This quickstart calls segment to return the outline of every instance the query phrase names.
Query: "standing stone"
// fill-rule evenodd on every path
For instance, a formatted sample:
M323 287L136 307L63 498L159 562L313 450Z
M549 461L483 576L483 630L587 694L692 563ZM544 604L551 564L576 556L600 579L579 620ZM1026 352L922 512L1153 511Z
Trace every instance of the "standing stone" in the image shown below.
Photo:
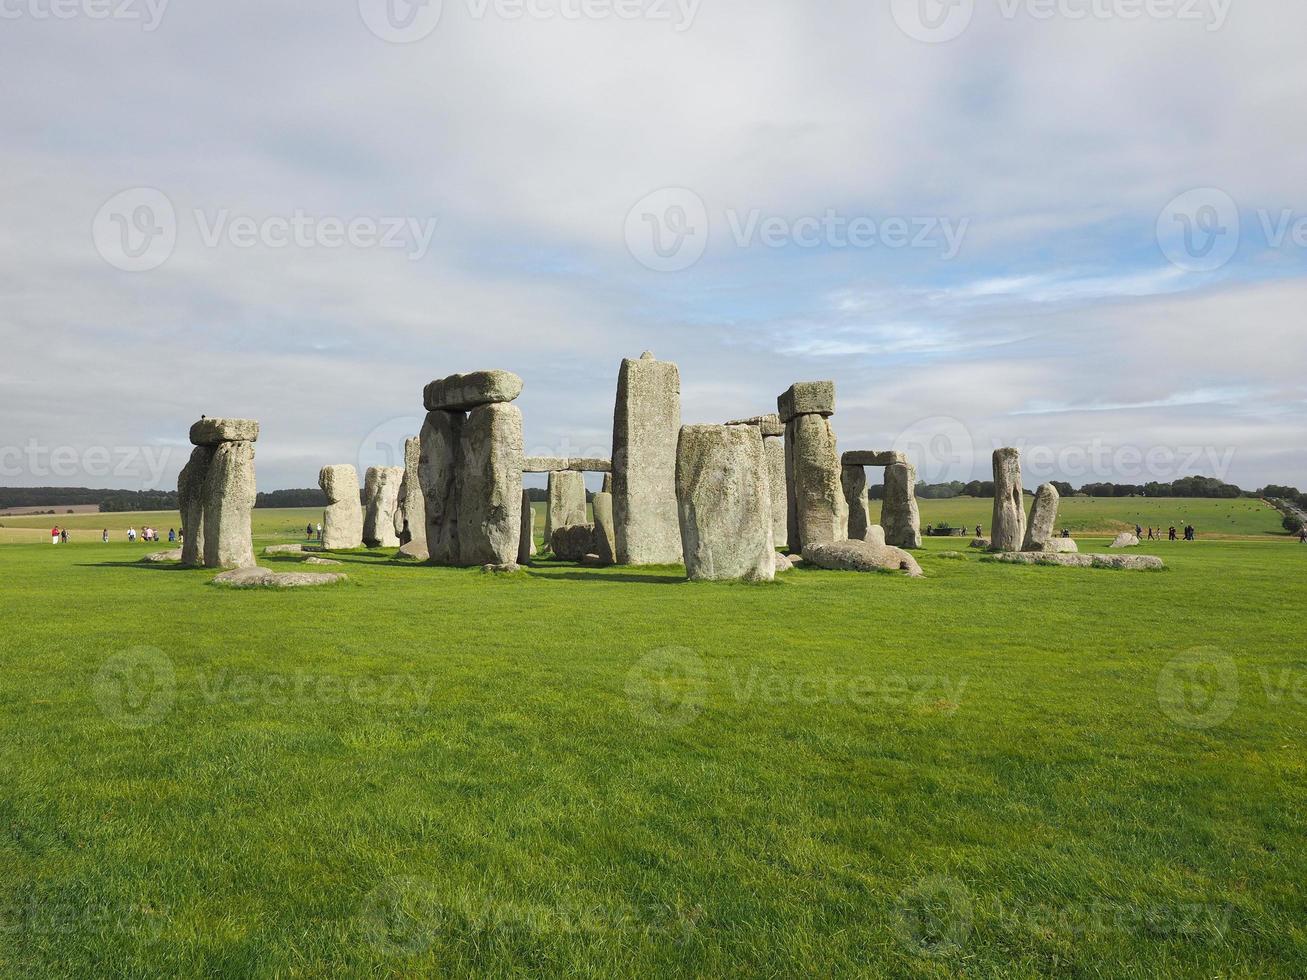
M919 508L915 495L916 469L909 463L893 463L885 468L884 491L882 506L881 525L884 529L886 542L889 546L907 549L916 549L922 546Z
M254 443L246 441L220 443L214 450L203 488L204 504L204 563L206 567L219 568L251 567L255 565L252 541L251 515L256 496L254 461Z
M401 542L400 554L423 561L428 558L426 538L425 498L422 491L419 473L421 462L421 437L411 437L405 440L405 460L404 471L399 490L399 502L395 517L395 531ZM410 541L404 543L403 539L406 524Z
M841 480L848 511L848 540L865 540L868 529L872 526L869 509L869 504L865 469L861 466L842 465Z
M801 553L810 545L845 540L848 535L848 508L845 500L835 436L829 419L820 414L800 414L787 423L786 446L787 477L790 489L787 511L790 519L788 538L790 551Z
M1037 489L1022 547L1022 552L1047 552L1054 551L1056 547L1055 530L1060 499L1060 493L1052 483L1045 483Z
M611 472L607 472L603 474L601 492L612 494L613 478Z
M521 526L523 448L524 444L521 409L505 401L472 408L463 427L459 451L461 463L457 503L459 565L514 564L519 549Z
M430 561L439 564L456 564L459 559L458 532L458 509L459 457L462 433L467 417L461 412L434 410L428 412L419 437L420 443L418 477L424 499L425 537Z
M763 441L767 464L769 485L771 496L771 509L773 529L773 543L776 548L786 547L788 539L787 492L784 439L765 435Z
M610 493L601 492L595 494L592 501L594 532L594 552L598 557L601 564L610 565L616 561L616 548L612 497Z
M364 493L364 507L363 542L369 548L398 546L399 540L394 528L396 511L399 505L399 491L404 471L403 467L371 467L366 471Z
M680 426L680 373L675 363L657 361L648 351L637 360L623 359L619 372L615 409L612 458L614 521L618 563L625 564L668 564L682 561L682 541L679 529L676 485L677 443Z
M204 563L204 491L205 479L210 468L214 449L208 446L196 446L178 478L178 497L181 526L184 532L181 551L181 562L185 565L198 566Z
M518 549L517 564L525 566L536 553L535 536L535 513L527 490L522 490L520 532Z
M329 500L323 515L323 547L330 550L359 548L362 544L363 530L363 515L360 500L360 489L356 468L352 465L343 464L322 467L319 477L319 484Z
M760 433L756 427L705 425L682 426L679 439L676 472L679 523L687 575L691 580L773 580L775 560L772 531L771 500L767 466Z
M545 539L550 540L554 528L587 523L586 504L586 490L583 472L555 471L548 474L547 485L547 503L545 519Z
M1026 524L1019 452L1016 448L999 448L993 452L994 499L991 527L991 550L998 552L1018 552L1024 542Z

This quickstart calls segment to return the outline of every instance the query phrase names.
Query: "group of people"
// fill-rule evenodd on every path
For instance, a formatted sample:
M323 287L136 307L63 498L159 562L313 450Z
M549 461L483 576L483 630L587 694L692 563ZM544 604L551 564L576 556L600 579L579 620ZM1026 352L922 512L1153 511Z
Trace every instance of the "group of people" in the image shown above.
M1185 525L1182 530L1174 526L1170 526L1167 530L1169 542L1180 540L1179 536L1182 532L1184 541L1196 541L1196 528L1191 525ZM1156 530L1150 526L1146 533L1146 540L1162 540L1162 530L1159 526ZM1140 540L1145 540L1145 532L1142 526L1136 524L1135 533Z
M315 534L315 526L311 523L306 524L306 540L313 541ZM316 540L321 541L323 536L323 525L319 522L316 526Z
M66 528L62 529L56 525L52 528L51 535L51 544L68 543L68 532Z

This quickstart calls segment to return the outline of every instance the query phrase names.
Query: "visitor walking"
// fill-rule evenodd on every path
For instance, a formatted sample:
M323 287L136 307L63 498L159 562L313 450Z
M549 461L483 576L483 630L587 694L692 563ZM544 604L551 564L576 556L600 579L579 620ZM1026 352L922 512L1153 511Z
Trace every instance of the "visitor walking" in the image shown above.
M321 522L318 522L316 526L317 538L318 542L321 542L323 538L323 526Z
M169 543L176 543L176 531L174 528L170 528L168 537Z
M983 529L982 525L977 525L975 529L975 536L978 538L983 537Z
M1169 529L1169 541L1177 541L1177 530L1175 526L1171 526Z
M60 530L56 524L51 531L51 543L56 545L60 543L59 530Z
M314 529L312 523L308 523L310 524L306 524L306 540L312 540L314 532Z
M66 544L68 541L68 532L66 528L62 528L60 532L60 542Z
M102 543L109 543L109 532L107 528L102 530Z

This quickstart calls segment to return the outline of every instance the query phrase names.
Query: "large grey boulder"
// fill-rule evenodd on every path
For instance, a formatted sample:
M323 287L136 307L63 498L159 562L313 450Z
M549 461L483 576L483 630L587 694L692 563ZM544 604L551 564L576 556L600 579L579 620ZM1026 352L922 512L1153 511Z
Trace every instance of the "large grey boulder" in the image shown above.
M916 473L914 466L907 463L893 463L885 468L884 487L884 497L882 502L881 525L884 529L886 542L891 546L916 550L922 546L919 509L915 495Z
M220 574L213 579L214 583L235 588L291 588L326 585L345 580L348 576L338 573L282 572L275 572L261 568L250 566L235 569Z
M204 561L204 485L211 463L214 449L207 446L195 446L190 457L178 476L178 496L181 526L184 531L181 560L183 564L194 566L202 565Z
M527 490L523 490L521 501L520 531L517 560L517 565L526 565L536 553L535 536L535 512Z
M841 481L848 510L848 526L847 537L851 540L863 540L872 523L870 512L865 469L861 466L841 465Z
M803 559L806 564L829 570L867 572L885 570L906 572L909 577L921 577L923 573L915 558L908 552L897 547L882 545L866 540L847 540L812 545L803 551Z
M1164 560L1154 556L1136 555L1029 553L1000 553L983 557L981 561L992 561L1022 564L1143 571L1153 571L1165 569Z
M636 565L678 563L683 557L676 496L677 443L680 427L680 379L678 367L672 362L657 361L648 351L638 359L624 359L619 370L614 417L612 464L615 533L618 563Z
M189 433L190 442L196 446L215 447L225 442L257 442L260 427L258 421L247 419L208 418L195 422L191 427Z
M360 488L356 469L352 464L327 465L320 470L319 484L329 500L323 514L323 547L327 549L349 549L361 547L363 538L363 514L360 498Z
M520 543L522 494L523 430L521 411L515 405L499 402L472 408L463 427L459 453L461 461L457 512L459 565L515 565Z
M887 467L896 463L907 463L908 459L904 453L897 451L867 451L851 450L842 454L841 461L843 466L856 466Z
M1140 546L1141 542L1137 535L1131 532L1123 532L1117 536L1109 547L1112 549L1120 549Z
M676 473L676 487L682 547L687 574L691 580L770 580L775 577L770 488L762 438L757 426L687 425L680 429Z
M788 496L788 545L791 551L805 552L809 545L847 539L848 534L848 510L841 478L841 470L834 432L828 418L818 414L801 414L788 421L785 441Z
M395 529L395 513L399 504L399 491L404 471L402 467L371 467L365 472L363 542L368 548L397 546L399 542Z
M461 374L456 374L430 382L424 389L424 404L427 411L466 411L488 404L511 402L519 396L523 389L523 381L519 376L511 372L500 370L490 370Z
M784 424L801 415L812 414L828 417L834 413L835 397L835 386L833 381L816 381L814 382L797 382L778 397L778 415L780 422Z
M1031 510L1021 551L1026 552L1043 552L1055 550L1049 546L1054 540L1060 497L1060 493L1052 483L1044 483L1037 489Z
M553 530L550 540L550 549L557 560L579 562L591 553L595 537L595 529L592 524L583 523L558 527Z
M418 477L424 499L425 537L430 561L437 564L457 564L459 559L458 532L458 490L462 434L467 418L462 412L429 411L420 432L420 447Z
M1077 543L1074 539L1067 537L1054 537L1044 546L1043 551L1046 553L1078 553L1078 547Z
M610 565L616 561L616 548L612 498L611 493L601 492L594 495L592 502L594 532L593 551L601 564Z
M550 539L554 528L587 523L586 492L583 474L579 472L556 471L549 473L547 484L547 501L544 532L546 540Z
M1019 451L1014 448L1000 448L993 452L994 499L991 526L991 550L998 552L1018 552L1025 540L1026 522Z
M401 542L400 555L422 561L427 560L425 501L420 479L421 455L421 441L419 436L406 439L404 472L399 489L399 498L394 521L395 531ZM404 541L406 530L410 540Z
M213 568L235 568L253 566L255 562L252 543L251 514L256 498L254 459L254 443L242 442L222 442L214 450L203 486L204 508L204 565Z

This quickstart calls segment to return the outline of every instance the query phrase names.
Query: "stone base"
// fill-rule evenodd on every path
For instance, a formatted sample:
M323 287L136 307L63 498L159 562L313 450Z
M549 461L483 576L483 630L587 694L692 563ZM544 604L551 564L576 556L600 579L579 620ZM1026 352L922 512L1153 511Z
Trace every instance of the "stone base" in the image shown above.
M332 584L346 579L345 574L296 572L285 573L275 572L257 567L251 566L234 569L220 574L213 579L214 583L236 588L256 588L260 587L289 588Z

